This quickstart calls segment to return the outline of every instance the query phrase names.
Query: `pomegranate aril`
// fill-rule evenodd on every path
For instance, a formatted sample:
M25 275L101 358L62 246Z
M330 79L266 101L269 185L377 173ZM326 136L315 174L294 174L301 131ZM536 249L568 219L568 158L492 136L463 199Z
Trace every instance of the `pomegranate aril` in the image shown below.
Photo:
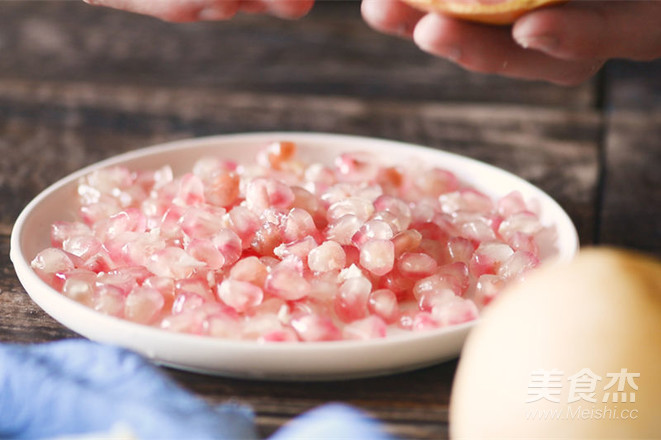
M439 324L434 318L430 312L421 311L413 315L411 326L412 331L426 331L433 330L439 327Z
M505 218L517 213L522 212L527 210L526 204L520 192L514 191L499 199L496 204L496 209L499 215Z
M217 247L208 240L192 239L186 246L185 250L190 256L199 261L205 263L206 267L212 270L220 270L225 264L225 257Z
M436 260L424 253L405 253L398 258L397 263L398 270L403 275L412 278L420 278L432 275L438 267Z
M196 269L204 267L204 263L192 257L182 249L177 247L168 247L157 252L150 257L146 267L155 275L179 279L186 278L192 275Z
M329 224L325 233L326 237L343 245L352 245L352 238L359 230L363 223L357 216L348 214Z
M243 249L248 248L253 237L256 231L261 227L261 223L257 214L254 213L244 206L238 205L231 209L229 213L230 225L231 229L238 235L242 243Z
M176 314L186 313L200 308L207 302L206 298L198 294L191 292L183 291L185 292L178 293L174 299L171 310L172 314L178 315Z
M308 267L315 272L325 272L342 269L346 264L346 253L340 244L332 240L328 240L311 250L307 258Z
M392 228L388 223L378 220L370 220L365 222L351 238L351 243L360 249L364 243L371 239L390 240L394 236Z
M454 301L457 297L452 290L447 289L443 290L435 290L426 292L419 297L418 306L421 311L431 311L435 306L449 302Z
M140 323L147 324L153 322L157 317L163 307L164 303L163 297L158 290L146 287L137 287L128 294L125 301L124 316L129 320Z
M60 221L52 224L50 236L51 238L51 245L54 247L61 247L64 241L71 238L83 236L83 237L92 235L92 229L88 226L81 222L72 222Z
M511 235L507 242L514 251L520 251L527 252L537 257L539 253L539 249L536 241L535 236L526 234L518 231Z
M384 320L377 316L372 315L348 324L344 328L342 334L344 339L355 340L365 340L385 337L387 332L387 325Z
M307 236L312 236L318 233L316 226L312 217L308 212L300 208L293 208L288 214L285 220L283 229L281 235L285 243L286 243L301 239Z
M495 241L481 243L480 245L475 251L469 265L470 271L476 278L485 273L494 274L497 272L500 265L511 256L514 252L507 244Z
M235 173L231 171L223 171L225 172L220 172L209 178L207 180L204 192L205 201L210 204L222 207L227 207L233 205L237 200L240 194L240 177Z
M357 218L362 222L366 221L371 217L375 210L372 202L368 199L357 197L348 197L348 198L335 202L329 208L327 212L327 219L331 224L336 222L343 217L347 215L351 215Z
M269 178L256 178L249 183L246 188L246 194L245 196L248 208L257 213L262 211L271 207L286 209L290 208L294 200L294 195L290 187L284 183L275 179Z
M259 305L262 301L264 297L263 291L260 287L248 282L231 279L225 279L218 287L218 298L226 304L238 312L244 312Z
M533 212L523 211L512 215L504 219L501 223L498 229L498 233L507 240L515 233L519 232L530 235L535 235L543 229L538 217Z
M339 319L345 322L349 322L363 318L368 315L368 307L369 295L372 289L372 285L368 279L362 276L348 278L341 284L338 295L336 295L334 303L334 310Z
M538 258L534 255L528 252L522 251L516 251L505 261L499 266L497 273L499 276L506 280L514 279L520 277L528 271L538 266L539 262Z
M416 174L415 183L416 187L420 189L427 196L437 197L443 194L455 191L459 189L459 182L456 176L452 173L448 171L436 168L433 168L421 173Z
M370 153L355 152L357 153L344 153L338 156L335 161L335 165L340 179L347 182L367 182L375 180L378 174L379 168L376 164L375 158Z
M493 210L493 202L488 196L474 189L461 189L461 190L441 195L439 199L442 211L446 213L453 213L458 211L473 212L489 212Z
M475 304L469 299L456 298L454 301L436 305L432 308L431 315L436 322L441 326L447 326L460 324L474 320L478 317L479 312Z
M413 294L417 301L419 301L423 295L427 295L431 293L439 293L445 291L451 292L455 295L459 294L456 284L453 279L437 274L435 274L428 277L418 280L413 287Z
M287 300L297 300L307 296L310 290L310 285L297 270L291 267L290 264L281 264L273 268L267 277L264 285L266 292L280 298Z
M179 181L179 185L177 193L173 201L176 204L180 206L192 206L205 203L204 188L204 184L200 178L191 173L183 175Z
M471 259L474 252L476 248L472 241L462 237L453 237L448 240L447 247L447 253L451 261L456 262L461 262L468 263Z
M325 316L313 315L304 315L293 318L291 322L291 325L301 340L306 342L325 341L329 341L341 339L341 332L329 318Z
M107 285L98 285L100 286L95 286L92 301L92 307L97 311L104 314L117 317L123 317L124 312L125 300L126 295L118 287Z
M499 276L491 274L483 274L477 280L474 295L474 300L477 305L482 307L487 305L501 292L505 285L505 280Z
M291 328L284 327L276 330L269 331L264 334L258 338L258 341L269 342L295 342L299 341L297 333Z
M267 268L260 259L255 256L248 256L236 262L229 272L229 278L240 281L249 282L257 286L263 286L268 274Z
M411 252L416 250L420 244L422 238L422 234L416 230L412 229L409 229L398 233L393 237L392 241L394 245L395 253L395 257L397 258L406 252Z
M40 277L43 280L52 286L55 284L55 275L58 273L69 271L75 268L76 257L60 249L54 248L46 248L38 253L36 257L31 262L31 266Z
M208 205L204 206L198 206L190 207L185 210L178 221L182 230L188 237L193 238L207 239L219 231L223 226L223 216L225 212L224 208L213 207Z
M375 275L384 275L391 271L394 265L394 245L390 240L372 239L364 243L360 250L360 265Z
M243 248L241 240L237 234L230 229L223 228L210 238L213 244L221 253L225 260L224 264L229 265L234 264L241 256Z
M370 312L382 318L387 324L394 323L399 317L399 307L397 297L391 290L385 289L378 289L371 292L368 298L368 306Z

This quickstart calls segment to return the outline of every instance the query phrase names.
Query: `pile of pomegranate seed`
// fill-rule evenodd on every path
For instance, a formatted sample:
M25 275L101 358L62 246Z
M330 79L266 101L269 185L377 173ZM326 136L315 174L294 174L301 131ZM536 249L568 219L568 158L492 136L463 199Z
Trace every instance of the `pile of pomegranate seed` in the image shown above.
M405 165L385 166L366 152L339 154L334 164L306 163L297 158L295 143L278 141L264 148L252 164L240 164L214 157L199 159L191 172L175 179L170 166L144 172L117 167L95 171L79 181L80 221L54 223L51 229L52 247L42 250L31 263L41 278L68 297L102 313L172 331L225 338L267 341L316 341L381 338L398 331L420 331L469 322L508 284L539 264L536 237L544 227L517 191L495 201L478 191L462 185L453 173L439 168L407 169Z

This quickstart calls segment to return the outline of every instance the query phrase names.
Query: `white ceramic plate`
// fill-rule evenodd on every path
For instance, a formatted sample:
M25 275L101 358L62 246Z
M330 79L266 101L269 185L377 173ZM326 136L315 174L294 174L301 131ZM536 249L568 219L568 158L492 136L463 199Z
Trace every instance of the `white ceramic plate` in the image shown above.
M19 279L33 300L45 311L65 326L90 339L126 347L141 353L156 362L177 368L212 374L249 378L301 380L322 380L380 375L419 368L456 357L474 322L428 332L397 334L380 340L266 344L250 341L236 341L173 333L104 315L69 299L47 285L31 269L30 262L39 251L50 245L50 224L59 220L74 220L76 211L76 183L81 176L103 167L122 165L135 169L148 169L170 164L177 175L190 170L197 158L220 153L226 158L245 162L254 160L256 151L270 141L291 140L297 143L301 157L308 160L329 161L343 151L368 151L377 153L387 163L418 161L426 166L437 166L451 170L463 181L492 196L502 196L515 189L520 191L525 199L539 204L541 221L553 232L540 247L543 258L569 259L577 252L578 244L576 230L567 215L556 202L538 188L507 172L474 160L432 149L392 141L340 135L286 132L230 135L179 141L126 153L87 167L57 182L38 195L24 210L16 221L11 238L11 258Z

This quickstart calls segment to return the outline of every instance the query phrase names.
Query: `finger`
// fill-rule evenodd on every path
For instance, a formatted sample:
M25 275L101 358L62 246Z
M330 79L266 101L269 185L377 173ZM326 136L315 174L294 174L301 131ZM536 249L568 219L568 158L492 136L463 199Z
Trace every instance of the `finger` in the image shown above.
M238 9L238 2L235 0L191 0L187 1L175 0L85 0L88 4L108 7L127 11L156 17L166 21L177 22L186 22L209 19L217 20L230 18L235 15Z
M409 6L397 0L363 0L361 6L361 11L364 19L370 26L379 31L388 34L412 38L414 28L420 18L424 16L424 13Z
M631 0L627 1L578 1L559 6L532 12L522 17L514 24L512 35L521 46L536 49L555 57L567 59L610 58L627 58L637 60L650 60L661 56L661 2L645 0L641 1Z
M296 19L304 16L310 11L314 3L314 0L262 0L266 8L267 12L280 18L291 19Z
M239 10L243 12L251 14L260 13L266 11L266 5L262 2L258 0L242 0L239 4Z
M508 28L486 26L467 22L435 14L428 14L419 21L414 31L414 41L421 49L438 56L446 58L469 70L484 73L493 73L516 78L531 79L540 79L563 85L573 85L582 82L594 74L604 64L599 60L571 61L553 58L538 51L524 49L514 42Z

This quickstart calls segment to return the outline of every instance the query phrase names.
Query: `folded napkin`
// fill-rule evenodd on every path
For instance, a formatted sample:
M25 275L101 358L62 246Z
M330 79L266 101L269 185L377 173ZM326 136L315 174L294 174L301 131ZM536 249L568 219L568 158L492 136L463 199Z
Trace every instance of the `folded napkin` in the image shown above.
M103 433L111 433L110 437L146 439L233 439L250 440L258 438L251 409L231 403L213 407L180 387L142 357L127 350L83 340L66 340L53 343L30 345L0 344L0 438L19 439L56 438L86 435L97 438ZM311 439L342 439L393 440L379 424L356 409L344 405L330 404L313 410L296 419L273 435L272 440Z

